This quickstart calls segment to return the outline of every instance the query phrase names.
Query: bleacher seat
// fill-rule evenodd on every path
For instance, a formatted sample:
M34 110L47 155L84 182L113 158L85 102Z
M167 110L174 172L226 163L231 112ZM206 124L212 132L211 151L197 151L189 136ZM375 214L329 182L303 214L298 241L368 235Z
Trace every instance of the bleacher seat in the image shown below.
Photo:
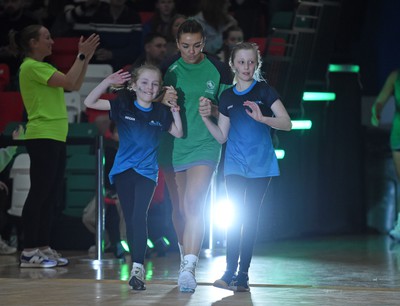
M267 38L265 37L250 37L247 42L256 43L260 52L261 56L264 56L266 51Z
M30 189L30 178L29 174L30 164L30 159L28 153L18 154L13 163L12 167L10 171L10 177L13 181L12 188L11 203L11 207L8 211L9 214L14 216L21 217L23 208Z
M95 122L96 118L100 116L109 116L109 111L103 110L99 110L91 108L86 108L85 113L86 113L88 122L91 123ZM100 96L100 99L112 100L113 99L117 96L116 95L115 93L105 93Z
M112 66L107 64L89 64L87 70L83 83L80 90L79 91L81 98L81 103L83 103L87 95L106 77L111 74L112 74L113 70ZM82 108L84 108L83 105Z
M140 20L141 18L141 23L144 24L148 22L154 15L154 12L152 11L141 11L140 13L139 11Z
M76 123L74 124L69 124L68 140L67 145L67 162L65 174L66 181L65 200L65 206L63 212L65 215L73 217L81 217L83 210L96 193L96 157L94 147L95 141L98 134L98 129L94 124L88 123ZM81 144L73 144L73 140L82 140L82 139L86 140Z
M49 57L49 62L53 65L59 70L64 73L68 72L75 60L78 53L78 49L79 37L56 37L53 44L52 53Z
M9 122L19 122L23 121L23 117L24 107L22 97L20 92L14 91L4 91L0 93L0 132L1 134Z
M68 115L68 121L69 123L73 123L80 122L81 108L80 94L76 91L71 91L73 92L65 92L64 94Z
M10 83L10 70L8 64L4 63L0 63L0 91L2 91L6 90Z
M96 156L89 154L74 154L68 158L65 175L66 179L66 188L65 207L63 211L63 214L74 217L81 217L84 209L96 193Z

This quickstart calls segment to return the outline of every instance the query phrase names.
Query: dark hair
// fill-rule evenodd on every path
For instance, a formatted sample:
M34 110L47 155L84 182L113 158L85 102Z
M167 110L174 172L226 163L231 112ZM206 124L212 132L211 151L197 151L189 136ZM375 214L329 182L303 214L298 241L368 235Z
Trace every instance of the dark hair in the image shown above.
M234 46L231 53L229 60L229 64L233 72L235 72L234 69L234 60L238 51L241 50L253 50L256 56L257 64L253 77L255 80L259 81L263 80L265 81L262 75L261 69L262 63L262 58L259 49L258 45L255 43L246 42L242 42Z
M226 0L203 0L201 3L201 11L203 15L205 21L215 29L217 30L221 27L220 26L224 25L229 21L229 17L228 12L223 10L225 5L226 5Z
M167 42L167 38L162 34L158 32L150 32L152 33L148 33L144 38L143 43L145 45L152 42L155 38L162 38L166 40Z
M222 35L223 35L223 40L227 39L229 35L231 32L235 32L235 31L239 32L239 31L243 33L243 31L241 27L237 25L232 25L234 26L231 26L224 31Z
M37 24L33 24L35 25L30 25L24 28L20 31L16 31L12 30L9 34L10 46L12 50L23 57L27 55L31 52L31 48L30 43L31 39L38 40L40 36L40 29L44 26Z
M166 37L170 40L168 41L174 41L178 38L173 36L172 31L174 24L177 19L182 18L186 20L187 18L187 16L182 14L176 13L171 19L169 27L169 37Z
M177 38L178 41L182 34L187 33L200 33L203 38L205 37L204 30L202 26L199 22L192 18L189 18L181 24L178 30L176 40Z

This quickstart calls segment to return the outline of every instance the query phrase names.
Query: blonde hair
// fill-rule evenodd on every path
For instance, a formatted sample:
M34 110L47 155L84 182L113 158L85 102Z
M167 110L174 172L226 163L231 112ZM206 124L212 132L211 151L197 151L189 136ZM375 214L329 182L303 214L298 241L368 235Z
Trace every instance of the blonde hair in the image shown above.
M238 51L243 50L253 50L255 55L256 55L257 64L253 77L256 81L266 81L262 75L261 67L262 65L262 58L257 44L248 42L241 42L234 46L232 49L229 60L229 67L230 65L232 71L235 73L234 62L234 60L236 56ZM234 78L234 83L237 83L236 76Z

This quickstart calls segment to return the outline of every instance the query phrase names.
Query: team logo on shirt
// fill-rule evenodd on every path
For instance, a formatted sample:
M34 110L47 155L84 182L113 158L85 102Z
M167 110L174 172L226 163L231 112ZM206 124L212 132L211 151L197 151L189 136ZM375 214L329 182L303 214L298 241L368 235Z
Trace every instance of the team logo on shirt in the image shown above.
M215 85L214 81L210 80L206 82L206 92L209 93L214 94L216 85Z
M150 126L160 126L158 127L162 126L161 123L162 122L151 120L149 123Z

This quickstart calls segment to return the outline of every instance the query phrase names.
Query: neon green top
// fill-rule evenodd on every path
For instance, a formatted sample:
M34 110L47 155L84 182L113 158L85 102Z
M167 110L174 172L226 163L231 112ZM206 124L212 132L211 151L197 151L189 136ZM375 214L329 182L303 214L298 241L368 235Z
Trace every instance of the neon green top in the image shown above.
M210 133L204 123L199 113L199 98L203 96L210 99L214 104L218 104L219 97L222 92L232 84L231 74L229 68L222 63L206 57L199 64L188 64L180 57L169 66L164 78L164 84L174 86L178 93L178 103L180 107L180 112L182 120L184 134L182 138L176 138L172 137L168 134L161 140L159 155L159 161L160 165L165 166L173 165L174 166L190 164L199 161L209 161L218 162L220 157L221 146Z
M51 139L65 142L68 131L68 118L64 95L64 89L61 87L52 87L47 85L48 80L57 70L51 65L45 62L40 62L26 56L21 65L19 77L20 89L25 107L28 115L28 121L26 128L25 139Z

